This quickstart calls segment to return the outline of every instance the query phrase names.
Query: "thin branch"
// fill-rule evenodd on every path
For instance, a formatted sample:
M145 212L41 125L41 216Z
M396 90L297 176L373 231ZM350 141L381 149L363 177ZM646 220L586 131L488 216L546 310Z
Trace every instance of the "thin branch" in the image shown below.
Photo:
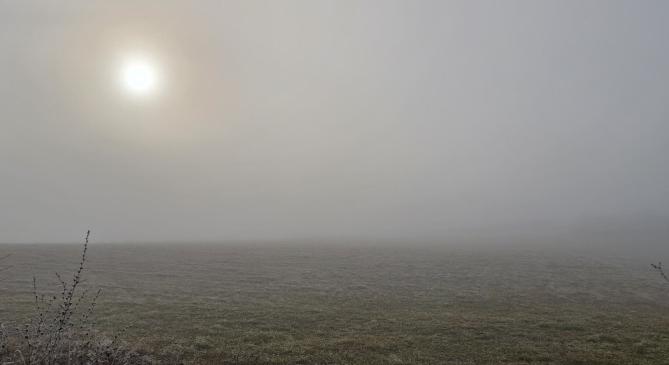
M667 282L669 282L669 278L665 272L664 270L661 262L658 262L658 264L651 264L651 267L659 273L663 279Z

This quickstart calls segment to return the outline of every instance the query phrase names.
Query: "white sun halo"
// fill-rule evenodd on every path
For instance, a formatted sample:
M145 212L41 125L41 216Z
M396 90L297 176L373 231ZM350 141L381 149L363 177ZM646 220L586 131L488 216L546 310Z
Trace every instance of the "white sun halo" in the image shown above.
M122 85L125 91L133 95L142 96L151 94L156 92L159 80L157 68L149 60L137 58L135 59L126 60L122 65L120 75Z

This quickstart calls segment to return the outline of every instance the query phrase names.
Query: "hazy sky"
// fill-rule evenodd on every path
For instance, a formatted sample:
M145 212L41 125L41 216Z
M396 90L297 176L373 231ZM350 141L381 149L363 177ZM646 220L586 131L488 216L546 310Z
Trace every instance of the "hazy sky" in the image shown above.
M0 1L0 242L73 241L90 227L99 241L269 239L321 237L436 238L472 234L499 235L556 231L606 222L669 222L669 2L665 1L218 1ZM138 99L120 90L118 59L135 52L148 56L162 71L161 88L152 96Z

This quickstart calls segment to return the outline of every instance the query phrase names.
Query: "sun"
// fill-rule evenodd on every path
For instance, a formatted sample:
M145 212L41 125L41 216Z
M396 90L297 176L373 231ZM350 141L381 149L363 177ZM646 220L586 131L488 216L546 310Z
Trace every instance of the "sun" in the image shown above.
M119 75L121 85L125 92L134 96L148 96L157 92L160 80L159 75L159 71L156 65L147 58L142 58L136 57L123 61L121 66Z

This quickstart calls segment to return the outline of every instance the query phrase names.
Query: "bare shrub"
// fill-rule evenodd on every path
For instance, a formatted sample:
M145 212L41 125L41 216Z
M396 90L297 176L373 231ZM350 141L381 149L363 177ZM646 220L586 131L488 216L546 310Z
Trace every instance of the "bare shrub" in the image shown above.
M92 294L86 289L81 289L82 277L85 266L90 234L89 230L86 235L80 263L70 282L66 282L60 275L56 274L61 286L59 293L52 295L38 294L37 281L33 276L34 314L26 324L11 326L5 323L0 323L0 364L41 365L76 365L80 364L117 365L129 365L150 363L151 359L131 350L116 336L110 338L102 335L95 327L92 316L97 301L101 294L101 289Z
M658 264L651 264L651 267L660 274L661 277L667 282L669 282L669 278L665 272L661 262L658 262Z

